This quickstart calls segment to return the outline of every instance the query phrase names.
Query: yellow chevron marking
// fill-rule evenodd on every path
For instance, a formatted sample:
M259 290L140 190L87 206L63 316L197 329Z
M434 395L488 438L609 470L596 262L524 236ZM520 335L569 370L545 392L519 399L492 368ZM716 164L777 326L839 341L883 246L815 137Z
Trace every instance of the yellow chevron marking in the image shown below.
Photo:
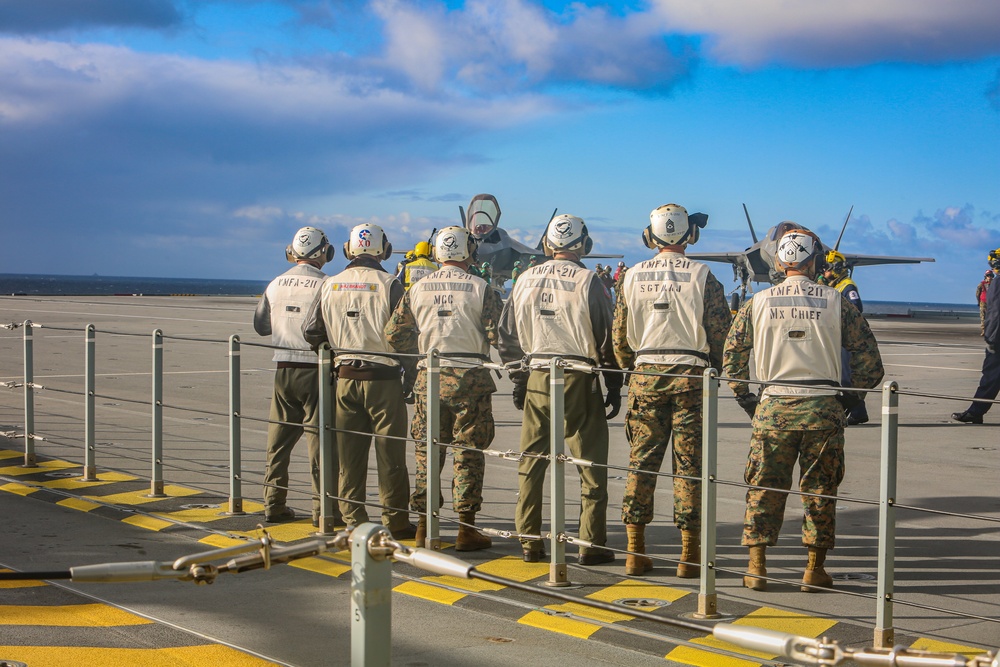
M154 531L159 531L176 524L161 519L140 515L134 515L122 520L122 522L139 527Z
M201 543L216 547L229 547L231 546L247 544L247 540L218 535L210 535L198 541Z
M290 561L289 566L334 577L338 577L352 569L350 565L345 564L324 558L314 557L309 557Z
M835 625L836 621L808 616L789 611L763 607L733 622L734 625L743 625L784 632L807 637L818 637ZM752 667L761 663L728 657L686 646L679 646L666 655L667 659L701 667ZM722 642L710 635L703 638L692 639L691 643L722 649L751 657L767 660L775 658L778 654L769 654L738 647L727 642Z
M280 542L292 542L305 538L315 536L317 529L312 526L309 519L289 523L279 524L265 524L261 516L260 522L274 539ZM255 530L249 531L229 531L235 535L241 535L253 538L261 536L259 530Z
M201 508L187 509L170 512L153 512L154 516L172 519L176 521L206 523L223 519L228 518L226 504L222 504L207 508Z
M11 450L0 450L0 460L4 460L12 458L24 457L23 451Z
M77 498L69 498L57 502L58 505L86 512L93 510L101 506L99 504Z
M39 487L26 485L13 482L0 486L0 489L12 493L23 496L27 496L39 490Z
M34 468L26 468L19 466L9 466L0 468L0 475L21 476L63 470L76 467L82 467L78 464L72 463L64 461L54 460L52 461L42 461Z
M82 477L52 480L38 483L40 486L52 489L77 489L117 482L130 481L138 479L134 476L122 473L112 472L98 473L98 481L83 481Z
M622 613L595 609L580 603L571 602L554 605L547 605L544 609L571 614L578 618L568 619L562 616L554 616L539 612L531 612L518 621L525 624L577 637L588 638L602 626L577 619L590 619L604 624L630 620L635 618L629 614L624 606ZM640 598L673 602L687 595L688 591L642 582L627 580L604 588L587 595L586 598L604 602L614 602L618 600ZM656 609L655 605L636 608L645 611L652 611Z
M108 605L94 603L88 604L50 606L0 605L0 625L10 625L25 626L30 625L72 627L105 627L150 624L152 621Z
M148 497L148 490L141 491L121 493L104 496L84 496L90 499L106 503L122 505L140 505L164 500L166 498L154 498ZM174 485L166 485L163 490L167 497L185 497L195 495L203 492L196 490Z
M476 579L466 579L450 576L432 576L423 578L419 581L406 582L393 589L398 592L443 604L451 605L467 596L460 591L479 592L501 590L505 586ZM546 575L549 569L548 563L524 563L520 557L508 556L476 566L478 570L484 573L502 577L521 582L528 581ZM421 582L433 582L461 590L457 591Z
M0 646L0 652L6 659L19 661L31 665L45 665L49 667L77 667L81 665L142 665L146 667L176 667L180 665L210 665L214 667L274 667L272 663L228 647L216 645L199 646L158 649L120 649L100 648Z
M0 589L21 588L46 586L47 585L44 581L32 580L13 580L9 581L0 581ZM12 572L13 570L4 568L0 568L0 572Z
M946 653L954 653L961 654L968 658L977 656L987 653L986 649L953 643L944 642L927 638L920 638L910 646L911 649Z

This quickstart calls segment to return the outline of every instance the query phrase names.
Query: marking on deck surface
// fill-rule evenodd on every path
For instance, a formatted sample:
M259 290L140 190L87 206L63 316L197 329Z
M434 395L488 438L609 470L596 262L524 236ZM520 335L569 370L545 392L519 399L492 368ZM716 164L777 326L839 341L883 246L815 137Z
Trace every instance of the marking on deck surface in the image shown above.
M98 603L46 606L10 605L0 605L0 625L28 625L70 627L106 627L140 625L146 625L154 622L147 619L111 606Z
M26 468L19 465L15 466L8 466L0 468L0 475L19 476L23 476L54 471L63 470L76 467L82 469L82 465L60 460L47 460L38 462L37 467Z
M987 652L986 650L970 646L953 643L945 642L928 638L920 638L911 645L910 649L947 653L955 653L964 655L967 658L978 656Z
M394 587L393 591L451 606L468 595L460 591L481 592L503 590L504 586L490 582L474 579L464 579L447 575L422 577L417 581L408 581ZM476 569L484 573L499 576L520 582L525 582L546 575L549 570L549 563L524 563L520 557L508 556L477 565ZM433 582L450 587L445 589L441 586L423 582Z
M213 667L264 667L276 664L225 646L212 645L150 649L122 648L117 649L82 647L0 646L0 651L6 660L16 660L31 665L45 665L49 667L78 667L82 665L141 665L145 667L176 667L180 665L209 665Z
M812 638L818 637L837 624L837 621L819 618L793 612L766 607L762 607L733 622L734 625L749 626L789 633ZM761 662L731 657L686 646L678 646L665 656L667 659L701 667L756 667ZM776 659L777 654L760 652L736 646L709 636L693 639L691 643L707 646L764 660Z
M112 472L104 472L97 475L98 479L95 481L83 481L82 477L53 480L49 481L37 482L39 486L50 489L62 489L69 490L87 488L116 482L129 481L133 481L138 479L134 476L122 473Z
M22 496L27 496L39 490L39 487L30 486L18 483L12 482L0 486L0 490L2 490Z
M100 504L77 498L69 498L56 502L57 505L86 512L102 507Z
M634 616L628 615L626 607L622 606L622 612L613 612L592 608L580 603L570 602L554 605L547 605L545 609L561 614L572 614L575 618L556 616L540 611L533 611L519 619L518 623L586 639L602 628L604 624L633 620ZM689 594L689 591L633 580L625 580L598 590L585 596L588 599L604 602L614 602L615 600L640 598L663 601L671 603ZM636 607L640 610L652 612L657 607ZM600 624L590 623L581 619L597 620Z
M121 493L104 496L84 496L85 498L107 504L130 505L141 505L166 500L170 498L184 497L201 494L205 492L176 485L165 485L163 490L166 497L148 497L148 490Z

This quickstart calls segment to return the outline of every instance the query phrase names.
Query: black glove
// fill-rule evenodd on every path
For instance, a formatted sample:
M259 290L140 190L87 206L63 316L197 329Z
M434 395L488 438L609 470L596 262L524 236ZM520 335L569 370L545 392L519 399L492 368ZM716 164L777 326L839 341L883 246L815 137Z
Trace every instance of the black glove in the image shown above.
M608 388L604 405L604 407L611 409L606 416L608 420L612 419L619 414L622 402L620 388Z
M514 386L512 395L514 407L518 410L523 410L525 402L527 390L526 384L515 384Z
M841 392L836 398L847 413L855 407L863 402L864 398L864 393L846 390L841 390Z
M752 420L755 415L756 410L759 404L759 400L757 395L751 392L743 395L737 395L736 400L738 404L747 414Z
M985 348L986 352L990 354L994 354L996 351L994 347L994 346L989 343L985 343Z
M405 404L409 405L413 405L415 402L415 395L412 388L408 388L404 387L403 394L403 399Z

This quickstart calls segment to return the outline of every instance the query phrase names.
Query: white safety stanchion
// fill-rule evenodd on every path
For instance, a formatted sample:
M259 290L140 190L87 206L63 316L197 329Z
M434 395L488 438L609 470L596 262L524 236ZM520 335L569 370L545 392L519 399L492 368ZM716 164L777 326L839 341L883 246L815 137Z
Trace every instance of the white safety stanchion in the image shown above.
M152 406L151 441L152 447L150 492L147 497L165 497L163 473L163 331L157 328L152 334Z
M426 494L425 498L426 524L426 533L425 544L419 544L415 546L439 550L441 542L440 537L440 521L439 517L441 490L441 470L439 448L437 441L440 435L440 360L437 349L430 349L427 354L426 379L427 383L426 406Z
M545 585L552 586L569 586L566 561L564 536L565 532L565 464L562 458L565 448L565 373L561 358L553 358L550 363L550 468L550 509L551 557L549 578Z
M25 320L23 325L24 373L23 387L24 391L24 411L25 415L24 434L24 458L23 467L30 468L37 467L37 460L34 445L35 415L34 410L33 371L33 343L32 324L31 320Z
M392 549L383 549L376 544L382 535L389 536L388 532L382 525L366 523L355 528L351 534L352 571L351 592L351 667L389 667L391 663L391 601L392 567L389 558Z
M715 369L709 368L704 371L703 380L703 420L701 502L701 543L700 586L696 618L718 618L715 563L716 553L717 493L715 482L717 473L718 445L718 374Z
M876 648L890 648L894 645L893 604L895 542L895 518L898 422L898 384L887 380L882 387L882 411L880 472L879 519L877 602L874 644Z
M242 478L241 445L241 420L240 339L238 335L231 335L229 341L229 395L230 477L229 514L234 515L244 515L241 479Z
M324 342L319 349L319 360L318 375L319 389L318 393L319 409L318 422L320 481L320 503L319 532L324 535L335 534L335 498L338 494L338 476L335 472L339 469L338 454L334 429L335 403L335 383L331 349L328 343Z
M88 482L98 481L96 471L95 413L96 397L96 330L94 324L87 324L86 329L85 366L85 409L84 468L82 480Z

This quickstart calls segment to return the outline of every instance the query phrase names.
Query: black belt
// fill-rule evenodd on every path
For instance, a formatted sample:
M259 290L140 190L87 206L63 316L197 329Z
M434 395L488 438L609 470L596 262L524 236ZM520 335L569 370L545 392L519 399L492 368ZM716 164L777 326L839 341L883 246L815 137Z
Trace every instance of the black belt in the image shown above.
M568 360L578 361L592 365L597 367L597 362L590 358L582 356L563 354L541 354L537 355L529 355L529 363L539 360L550 360L556 358L560 358Z
M636 354L640 356L643 355L687 355L694 356L711 364L711 360L708 354L699 351L693 350L666 348L654 348L652 349L641 349Z
M776 380L772 382L765 382L764 384L768 386L773 386L773 384L803 386L826 386L838 388L843 387L839 381L820 379L814 380Z
M278 361L276 367L279 369L285 369L289 368L298 369L315 369L319 367L317 363Z
M491 357L477 353L462 353L454 352L452 353L440 353L438 357L445 358L471 358L489 362Z
M380 381L394 380L399 381L401 378L401 372L399 367L376 365L360 366L343 365L336 368L338 378L357 380Z

